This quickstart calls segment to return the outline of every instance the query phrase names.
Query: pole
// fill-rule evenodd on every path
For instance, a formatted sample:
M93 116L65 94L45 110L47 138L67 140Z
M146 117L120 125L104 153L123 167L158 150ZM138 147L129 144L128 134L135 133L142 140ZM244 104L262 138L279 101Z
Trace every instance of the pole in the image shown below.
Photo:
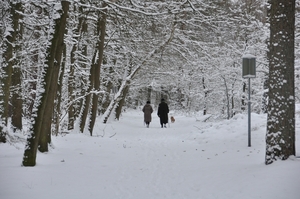
M249 83L248 89L249 87L248 92L248 147L251 147L251 109L250 94L250 78L248 78L248 85Z

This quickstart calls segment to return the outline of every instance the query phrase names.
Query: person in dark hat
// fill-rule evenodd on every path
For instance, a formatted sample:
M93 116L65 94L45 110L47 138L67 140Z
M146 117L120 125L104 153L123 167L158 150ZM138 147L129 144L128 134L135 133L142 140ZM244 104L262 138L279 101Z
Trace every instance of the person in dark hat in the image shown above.
M161 99L161 103L159 105L157 114L160 119L161 128L165 127L166 129L166 125L168 122L168 118L169 108L167 104L164 99Z
M151 105L150 106L150 101L147 101L145 106L144 106L142 110L144 113L144 121L146 124L147 128L149 128L149 125L152 119L151 115L153 111L153 109Z

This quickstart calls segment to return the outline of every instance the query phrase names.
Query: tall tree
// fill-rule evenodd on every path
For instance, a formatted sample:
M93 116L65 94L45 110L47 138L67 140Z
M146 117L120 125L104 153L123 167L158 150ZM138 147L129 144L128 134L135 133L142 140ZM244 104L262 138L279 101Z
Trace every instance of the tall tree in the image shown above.
M103 9L98 17L97 26L97 33L99 37L96 47L97 51L97 57L98 59L93 63L92 64L92 68L94 68L93 73L94 71L94 84L93 82L95 93L93 93L92 101L91 114L89 126L89 130L91 137L92 135L94 126L96 118L98 107L98 103L99 93L96 92L100 92L100 74L102 62L103 62L104 44L106 28L106 21L107 9ZM107 6L104 2L102 6L104 8Z
M46 84L45 97L46 95L45 101L46 105L42 117L41 115L42 121L41 129L39 130L41 134L39 142L39 151L44 152L48 152L48 144L51 143L51 128L54 108L55 104L54 102L57 95L58 84L59 74L61 66L61 62L64 48L64 36L66 28L67 19L69 7L69 1L61 1L62 9L61 18L56 20L54 37L53 37L50 50L46 59L47 68L46 79Z
M45 119L49 119L51 125L51 117L44 118L46 112L52 116L54 105L54 97L56 93L57 86L58 74L60 68L60 64L64 42L63 42L69 6L69 1L61 1L62 10L61 10L59 18L55 19L55 31L52 39L51 44L48 50L47 61L47 65L45 68L45 80L44 91L41 96L40 102L37 106L37 112L33 118L34 122L30 130L30 134L27 139L27 143L25 147L24 155L22 164L25 166L35 166L36 162L36 155L39 143L41 147L39 149L43 151L45 150L45 143L48 144L48 137L47 132L49 132L47 124L47 120L45 124Z
M10 23L11 28L7 27L8 31L5 38L4 43L5 47L3 68L4 74L1 80L2 86L2 90L3 94L0 97L2 102L0 110L0 118L1 116L0 123L1 121L0 128L0 141L5 141L5 136L6 132L3 130L3 126L8 124L9 111L10 107L9 103L11 95L11 89L12 83L15 87L20 86L20 69L18 65L17 67L18 60L17 56L21 55L18 43L21 33L21 14L20 14L22 7L22 2L16 2L12 1L9 3L10 9L10 14L11 18ZM18 129L22 129L21 117L20 113L23 108L18 105L21 105L18 94L18 92L13 92L12 101L17 107L13 107L13 125Z
M268 13L270 22L270 33L269 52L268 56L269 62L269 89L268 112L267 124L266 147L266 152L265 163L270 164L278 159L285 160L290 156L295 154L295 105L294 82L294 42L295 20L295 0L270 0Z
M12 112L11 121L14 132L16 130L21 130L22 128L22 107L23 102L21 92L21 60L22 60L20 56L22 54L21 51L21 47L22 43L21 41L23 32L22 29L22 13L21 15L22 9L22 4L23 3L19 2L15 4L13 22L13 28L16 35L16 40L14 46L14 51L15 55L16 55L12 72L11 89L11 102Z
M92 136L92 134L97 115L98 107L99 102L98 102L100 90L100 74L101 68L103 61L103 57L105 45L106 28L107 8L107 4L104 2L94 2L96 6L93 7L98 7L100 8L93 11L93 15L95 20L91 20L92 23L94 23L91 27L92 32L94 31L93 39L93 43L96 45L91 45L92 56L90 65L89 76L88 88L85 95L84 99L84 103L81 114L80 119L80 132L84 132L85 125L89 114L90 114L88 126L88 130Z

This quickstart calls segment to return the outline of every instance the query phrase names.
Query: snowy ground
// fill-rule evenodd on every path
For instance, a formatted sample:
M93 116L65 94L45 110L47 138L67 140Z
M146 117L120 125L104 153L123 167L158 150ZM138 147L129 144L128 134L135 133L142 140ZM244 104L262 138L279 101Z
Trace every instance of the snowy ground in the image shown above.
M0 199L131 199L289 199L300 199L300 159L293 157L286 161L278 161L268 166L264 164L265 149L266 115L252 114L252 146L248 147L247 115L237 115L232 119L214 123L197 121L194 117L175 115L176 122L165 129L160 128L157 116L153 113L153 121L148 129L144 126L142 112L136 111L130 111L123 114L120 121L111 121L105 125L99 120L93 137L73 132L65 136L53 137L54 148L47 154L38 153L36 167L21 167L24 146L20 143L12 144L0 144ZM300 154L300 142L297 138L296 150L298 155ZM296 137L299 138L300 123L297 117L297 133Z

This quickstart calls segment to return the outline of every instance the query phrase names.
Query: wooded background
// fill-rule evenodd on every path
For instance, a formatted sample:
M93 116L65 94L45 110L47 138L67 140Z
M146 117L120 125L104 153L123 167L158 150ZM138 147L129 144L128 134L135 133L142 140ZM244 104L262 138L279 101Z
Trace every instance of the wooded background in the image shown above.
M56 134L77 128L83 133L86 129L92 135L94 125L97 115L105 124L110 116L118 119L125 108L138 108L150 100L155 109L161 98L165 98L171 109L190 113L212 114L216 117L229 119L235 114L247 111L248 89L248 79L242 79L242 57L246 54L256 55L256 78L251 79L251 93L252 111L259 113L266 112L268 75L269 70L267 58L270 30L267 21L267 2L259 0L173 0L169 1L161 0L144 1L134 0L111 0L93 1L87 0L65 1L52 0L44 1L27 0L11 1L5 0L0 2L0 71L1 91L0 95L1 137L5 137L8 127L16 131L22 131L27 124L26 132L42 132L46 136L31 136L32 139L45 139L39 141L39 151L47 151L47 143L51 143L51 134ZM296 1L295 64L295 91L296 103L300 100L299 85L299 7L300 2Z

